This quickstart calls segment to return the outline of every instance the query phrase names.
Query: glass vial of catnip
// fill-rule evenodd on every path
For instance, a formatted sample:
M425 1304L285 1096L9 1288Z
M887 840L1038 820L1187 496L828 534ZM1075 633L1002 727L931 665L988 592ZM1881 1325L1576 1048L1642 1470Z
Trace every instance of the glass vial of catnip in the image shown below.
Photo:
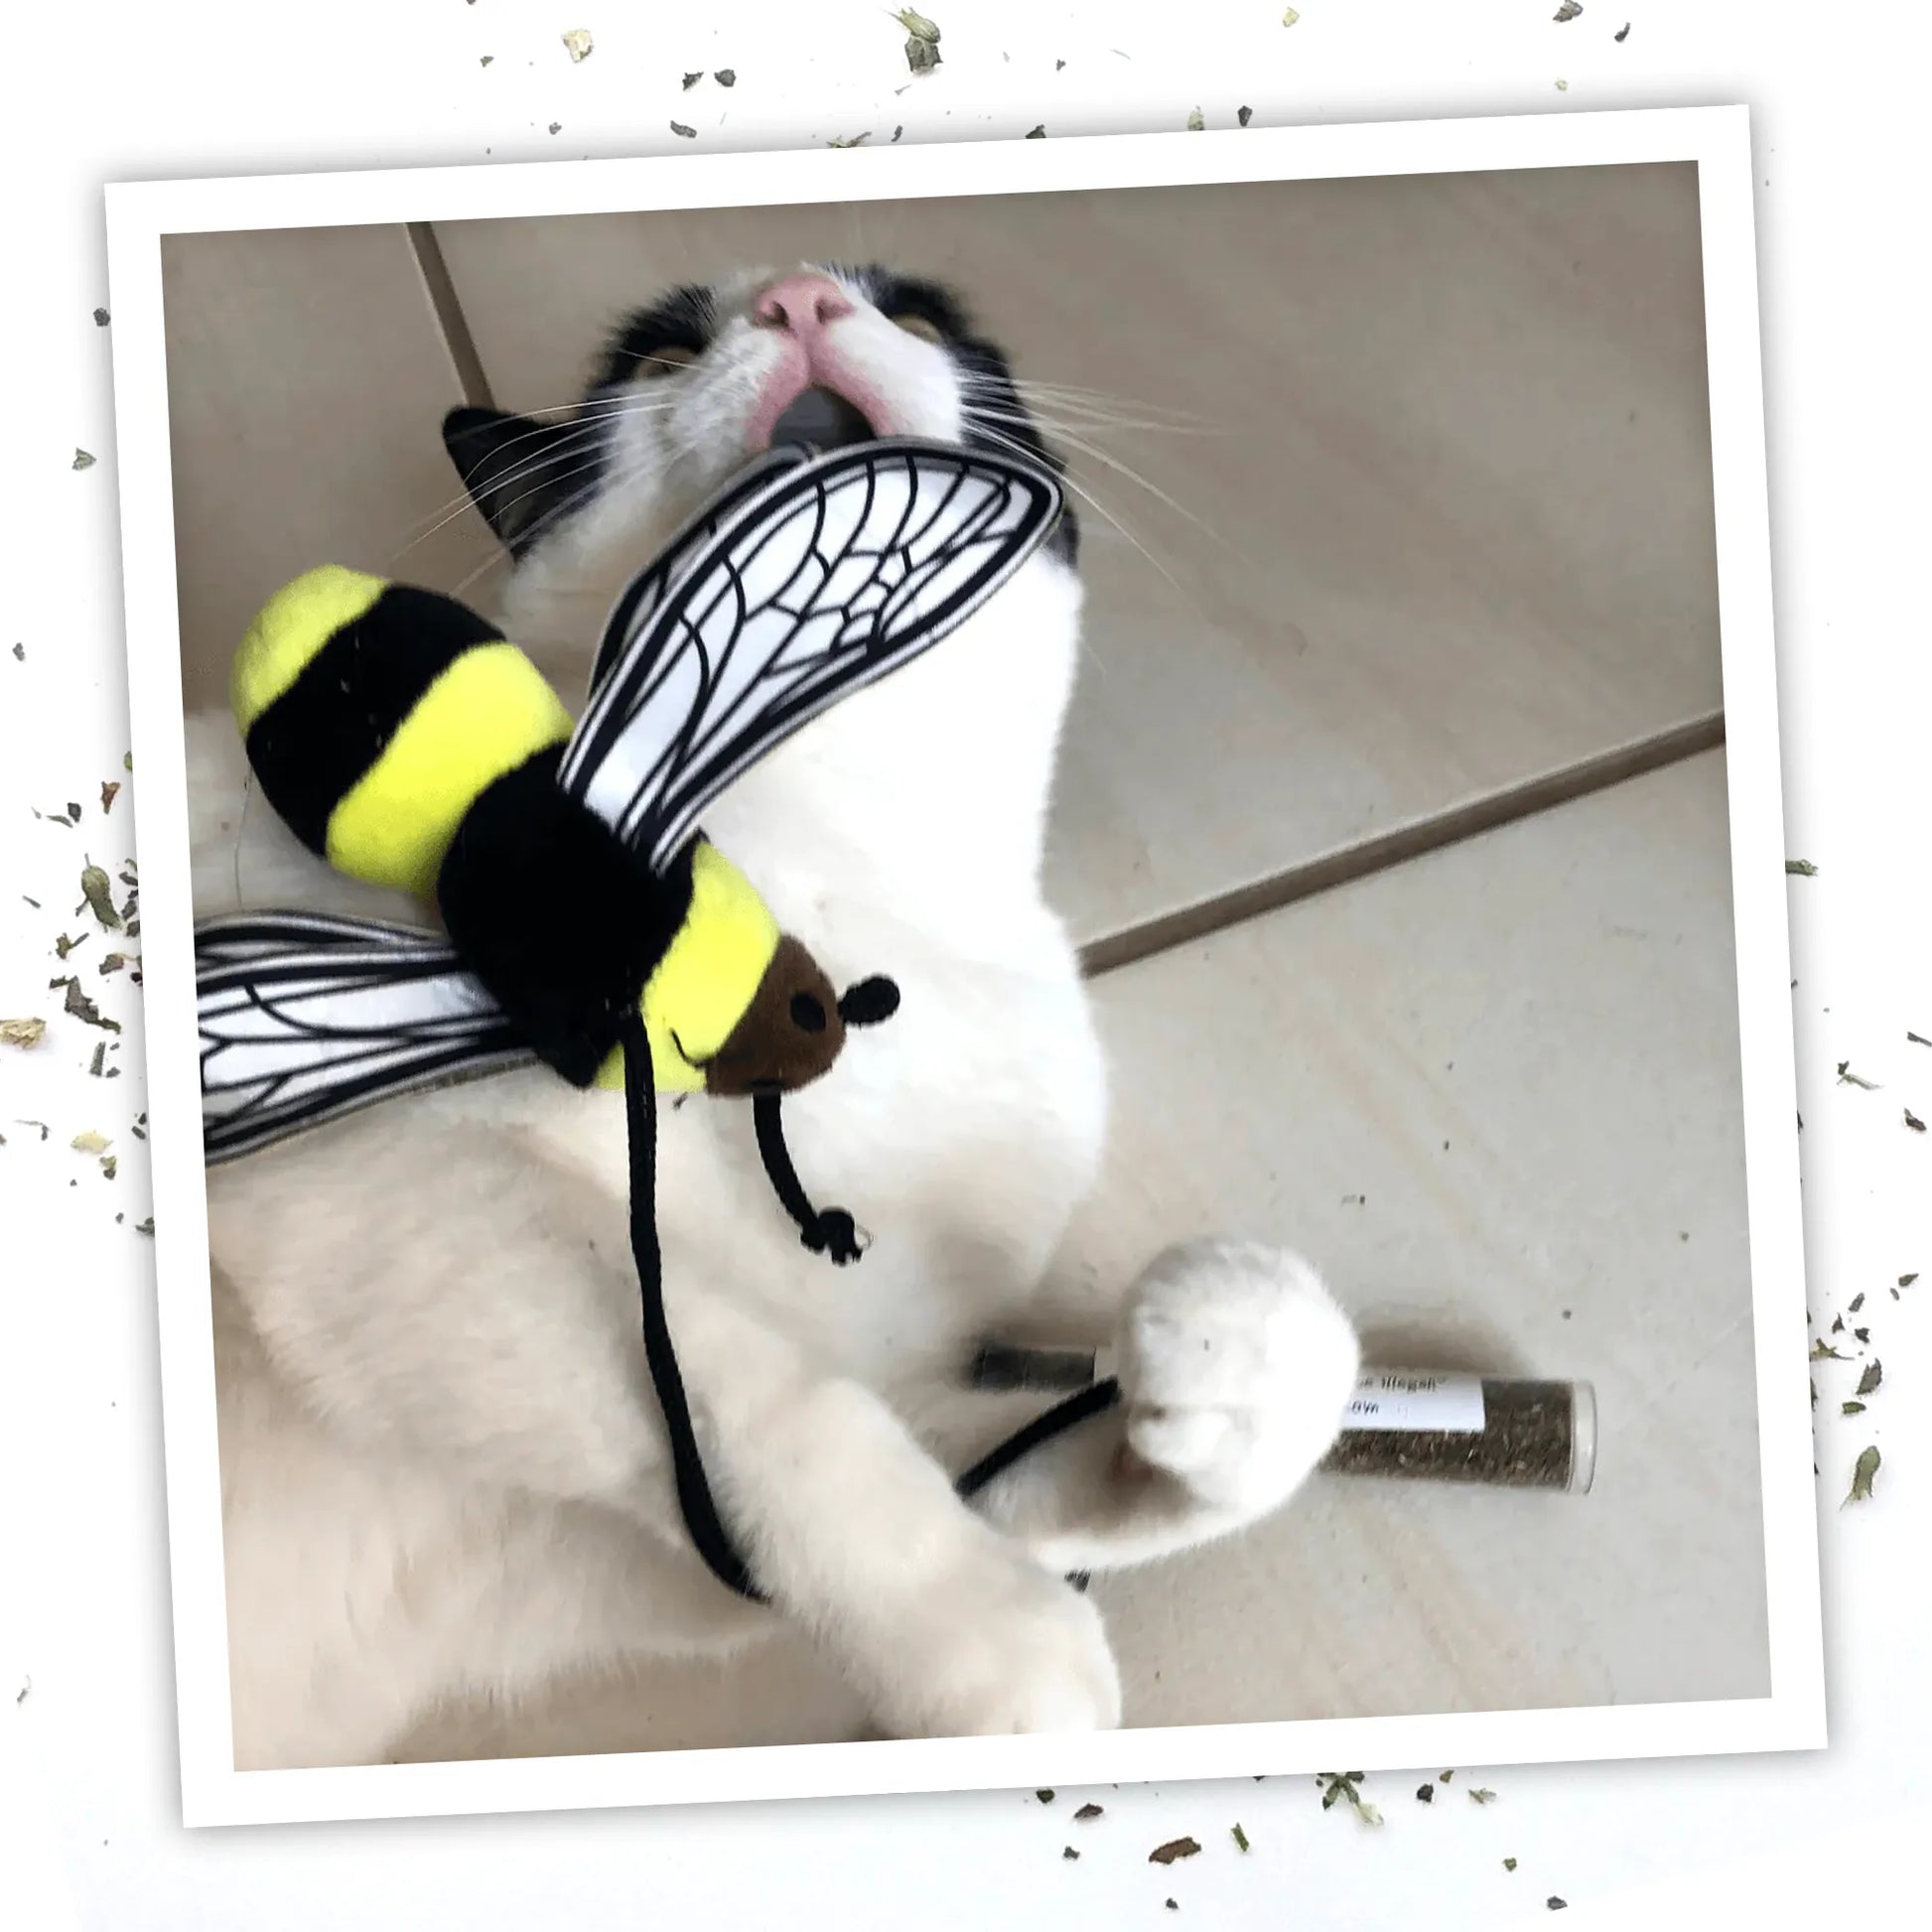
M1322 1462L1323 1469L1337 1473L1435 1479L1587 1493L1593 1480L1596 1441L1595 1400L1589 1383L1368 1368L1362 1373L1338 1439Z

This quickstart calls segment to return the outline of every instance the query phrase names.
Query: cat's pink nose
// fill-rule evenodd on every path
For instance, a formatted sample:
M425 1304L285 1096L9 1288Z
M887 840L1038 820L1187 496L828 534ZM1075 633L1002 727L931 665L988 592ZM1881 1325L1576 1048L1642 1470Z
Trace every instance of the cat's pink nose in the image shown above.
M759 325L779 330L805 340L832 322L853 313L854 302L838 284L825 275L805 273L783 277L766 287L754 302L753 319Z

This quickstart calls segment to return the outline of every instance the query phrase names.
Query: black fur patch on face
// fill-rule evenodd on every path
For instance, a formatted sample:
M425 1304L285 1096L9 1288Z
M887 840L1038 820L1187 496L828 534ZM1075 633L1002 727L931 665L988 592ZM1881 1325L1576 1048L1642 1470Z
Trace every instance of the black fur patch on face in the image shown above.
M654 357L667 349L695 355L706 349L717 328L713 292L699 285L686 285L671 290L652 305L632 312L618 326L606 345L589 389L590 396L651 375Z

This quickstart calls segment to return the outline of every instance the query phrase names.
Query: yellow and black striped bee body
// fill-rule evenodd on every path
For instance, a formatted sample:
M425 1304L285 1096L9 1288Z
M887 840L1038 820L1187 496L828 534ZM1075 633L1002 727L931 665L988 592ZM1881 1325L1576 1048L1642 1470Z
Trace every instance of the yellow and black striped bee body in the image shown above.
M557 782L573 724L568 710L528 657L461 603L438 594L328 565L297 580L262 610L237 652L231 680L232 706L262 791L300 840L343 872L435 904L453 940L540 1055L576 1085L621 1085L621 1022L641 996L659 1087L729 1093L793 1089L828 1069L843 1044L843 1021L829 983L804 947L784 936L743 876L701 836L656 872Z

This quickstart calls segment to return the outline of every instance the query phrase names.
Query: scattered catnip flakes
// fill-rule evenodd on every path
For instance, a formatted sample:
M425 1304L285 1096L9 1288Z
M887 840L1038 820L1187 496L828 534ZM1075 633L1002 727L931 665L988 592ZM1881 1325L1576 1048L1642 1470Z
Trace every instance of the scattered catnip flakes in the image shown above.
M1864 1368L1855 1392L1856 1396L1862 1398L1877 1391L1882 1382L1883 1374L1881 1360L1875 1358Z
M123 924L122 914L116 910L113 902L110 879L104 870L90 863L81 871L80 884L84 899L102 926L112 929L120 929Z
M1502 1862L1505 1870L1512 1871L1517 1870L1518 1861L1513 1857L1505 1857Z
M1864 1413L1866 1406L1863 1402L1856 1400L1847 1400L1842 1403L1841 1412L1842 1416L1848 1416Z
M96 307L92 312L92 317L96 327L107 327L111 319L109 311L103 307Z
M1187 131L1204 131L1205 124L1202 110L1197 106L1189 112L1186 122Z
M1625 41L1630 31L1630 23L1626 22L1624 26L1613 36L1614 41L1618 43Z
M101 808L104 816L110 812L114 800L122 786L121 781L102 781L100 790Z
M101 1077L103 1073L105 1057L106 1042L103 1040L95 1043L88 1070L92 1077Z
M480 58L480 67L486 68L493 63L494 57L490 55L484 55Z
M1556 22L1560 24L1569 22L1580 16L1584 10L1580 0L1563 0L1554 18Z
M1494 1801L1496 1795L1493 1790L1483 1787L1469 1788L1468 1795L1471 1801L1479 1805L1486 1805Z
M1046 137L1043 122L1029 130L1025 138L1030 139L1040 139Z
M71 1138L70 1147L74 1151L96 1155L103 1153L110 1145L109 1140L93 1130L84 1130Z
M1909 1287L1915 1283L1919 1277L1917 1271L1900 1274L1897 1280L1897 1285L1900 1289Z
M76 446L70 468L75 471L82 471L93 467L96 461L95 456Z
M1073 1815L1076 1820L1083 1821L1094 1819L1103 1815L1103 1807L1096 1803L1088 1802L1082 1804Z
M1818 869L1814 863L1801 859L1787 859L1785 866L1786 874L1791 876L1810 877L1816 876Z
M735 86L737 77L735 69L731 69L715 70L713 77L720 85L727 88Z
M31 1048L38 1044L45 1034L46 1021L38 1017L24 1017L0 1021L0 1042L22 1048Z
M589 30L577 28L565 32L560 36L573 64L580 64L590 56L594 48L593 37Z
M40 1139L44 1144L50 1137L50 1130L47 1124L40 1121L16 1117L16 1124L39 1129Z
M832 137L827 144L833 148L855 148L861 146L871 138L870 130L851 137Z
M1848 1312L1856 1314L1862 1310L1865 1299L1864 1294L1861 1291L1848 1306Z
M134 1225L134 1231L152 1236L155 1231L154 1218L150 1215Z
M681 88L687 91L694 87L703 76L702 70L685 71L681 77Z
M1908 1130L1921 1134L1927 1131L1924 1121L1912 1113L1907 1106L1903 1111L1903 1118L1904 1124Z
M12 647L12 653L17 661L25 661L26 655L24 644L17 640Z
M1177 1861L1195 1856L1202 1850L1199 1843L1191 1837L1181 1837L1167 1842L1155 1849L1149 1856L1149 1862L1166 1866L1171 1865Z
M1238 1850L1245 1855L1251 1850L1250 1842L1241 1824L1237 1821L1231 1828L1231 1836Z
M104 977L122 970L129 964L129 956L118 951L105 954L97 971Z
M1881 1453L1874 1445L1862 1450L1856 1460L1850 1491L1846 1500L1847 1504L1869 1499L1872 1494L1873 1480L1881 1464Z
M1433 1802L1435 1787L1432 1783L1424 1783L1417 1791L1415 1795L1418 1802L1429 1804Z
M99 1165L105 1177L110 1180L115 1179L117 1173L117 1157L110 1155L102 1157Z
M1546 1908L1552 1911L1558 1911L1567 1909L1567 1901L1559 1895L1552 1894L1546 1900Z
M1916 1043L1927 1046L1932 1046L1932 1039L1920 1035L1908 1029L1905 1037L1909 1043ZM20 647L16 646L17 653Z
M1052 1788L1038 1788L1034 1795L1041 1805L1053 1803L1056 1794Z
M1852 1359L1829 1346L1822 1338L1815 1340L1809 1359L1814 1360L1822 1360L1826 1359L1844 1361Z
M1071 1845L1063 1846L1062 1857L1064 1861L1077 1861L1080 1857L1080 1853Z
M64 1008L67 1013L89 1024L117 1034L122 1031L119 1023L101 1015L96 1006L82 991L76 979L50 984L66 984Z
M1285 10L1282 23L1285 28L1291 28L1298 22L1301 17L1298 10L1291 6Z
M1251 106L1244 105L1237 108L1237 124L1242 128L1248 127L1252 118L1253 110Z
M696 131L694 127L673 120L669 122L671 132L681 138L696 139Z
M548 132L553 136L561 131L562 123L554 121L548 124Z

